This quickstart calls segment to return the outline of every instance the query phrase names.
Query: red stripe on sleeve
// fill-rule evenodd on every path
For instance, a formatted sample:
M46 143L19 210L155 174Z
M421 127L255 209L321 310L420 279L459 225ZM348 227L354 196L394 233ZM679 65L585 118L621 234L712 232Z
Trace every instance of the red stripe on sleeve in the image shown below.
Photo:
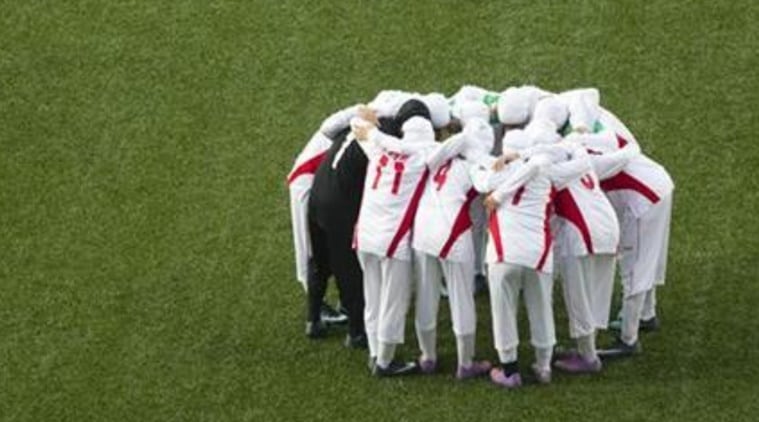
M604 191L625 190L632 190L638 192L654 204L659 202L660 198L653 190L637 179L623 171L616 175L601 182L601 187Z
M316 155L295 168L290 174L287 179L287 185L291 184L299 177L303 175L310 174L314 174L320 164L326 156L327 150L321 153Z
M451 232L443 247L440 252L439 257L445 259L449 253L458 238L469 229L472 225L470 214L470 207L472 202L477 196L477 192L472 188L467 193L466 200L459 211L452 227Z
M425 169L413 193L410 201L399 227L389 245L387 253L387 257L392 258L396 251L402 239L411 229L416 212L418 208L425 185L429 175L429 170Z

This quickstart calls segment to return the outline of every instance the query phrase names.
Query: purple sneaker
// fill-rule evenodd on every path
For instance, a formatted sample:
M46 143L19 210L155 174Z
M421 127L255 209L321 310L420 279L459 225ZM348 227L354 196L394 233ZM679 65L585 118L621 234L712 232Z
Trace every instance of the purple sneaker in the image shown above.
M422 374L431 374L435 372L437 368L437 361L430 359L423 359L419 358L418 363L419 369Z
M458 366L456 374L456 378L459 380L463 380L478 377L487 374L491 370L492 366L490 362L486 360L481 361L473 361L471 365L467 366Z
M566 372L574 374L597 373L601 371L602 367L601 361L597 357L593 360L589 360L579 355L572 355L556 361L554 365L556 368Z
M522 386L522 381L521 377L519 373L515 373L507 377L501 368L493 368L490 372L490 377L492 382L502 387L509 389L514 389L518 388Z
M538 383L543 384L550 384L551 380L551 372L550 368L544 369L539 368L536 363L531 366L531 367Z

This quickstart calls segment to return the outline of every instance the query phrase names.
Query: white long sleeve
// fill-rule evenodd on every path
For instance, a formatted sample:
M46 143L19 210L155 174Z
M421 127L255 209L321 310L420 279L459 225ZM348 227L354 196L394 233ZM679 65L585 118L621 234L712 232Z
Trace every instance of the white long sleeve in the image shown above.
M603 154L591 154L590 161L594 170L598 176L600 180L604 180L615 175L624 169L627 164L641 153L640 148L636 143L630 143L621 149L614 152Z
M320 130L324 135L331 139L335 137L339 132L349 127L352 118L357 116L360 105L355 105L334 113L327 118L321 125Z
M580 178L591 170L592 166L588 154L584 148L576 148L573 152L572 158L567 161L559 162L555 163L548 167L547 173L553 184L557 190L562 190L570 183Z
M496 183L496 187L492 194L494 200L498 203L502 203L506 196L511 194L524 185L531 179L550 164L550 158L545 155L538 155L533 157L529 160L525 161L523 165L515 170L509 177L504 180L495 179L492 183Z
M581 134L573 133L565 138L567 141L579 143L587 147L588 149L605 153L615 151L620 148L615 133L610 130L604 130L600 132L591 134Z
M463 133L459 133L450 137L443 142L438 144L438 146L426 159L427 166L431 169L436 169L445 162L459 154L463 151L466 145L467 138Z

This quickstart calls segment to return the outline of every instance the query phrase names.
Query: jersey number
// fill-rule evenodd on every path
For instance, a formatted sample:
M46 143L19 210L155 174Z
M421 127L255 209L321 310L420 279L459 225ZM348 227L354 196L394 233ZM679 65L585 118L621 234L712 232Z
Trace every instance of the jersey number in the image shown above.
M393 183L391 191L392 194L397 195L400 187L402 178L402 174L405 169L405 165L403 161L395 160L393 168L394 170L394 174ZM376 168L375 177L372 184L372 189L378 189L379 183L382 173L382 169L390 163L390 159L387 155L383 155L380 159Z
M447 175L452 165L452 160L449 160L443 165L439 167L437 171L432 180L437 185L436 190L440 191L445 183L447 179Z

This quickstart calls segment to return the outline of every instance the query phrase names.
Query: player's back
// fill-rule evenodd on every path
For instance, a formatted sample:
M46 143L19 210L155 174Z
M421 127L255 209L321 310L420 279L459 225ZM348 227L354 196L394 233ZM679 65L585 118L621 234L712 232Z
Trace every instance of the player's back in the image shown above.
M415 220L413 234L413 248L432 255L458 262L469 261L473 259L472 236L460 236L472 226L469 209L478 192L473 189L469 169L469 164L462 157L455 157L447 161L442 165L432 171L427 179Z
M563 189L559 190L554 197L554 208L559 221L559 227L557 231L557 237L561 242L557 245L558 253L563 256L580 256L596 253L615 253L618 247L619 235L619 223L614 209L600 187L600 182L594 172L590 171L579 179L571 182Z
M423 154L403 154L387 151L382 151L372 157L368 164L364 186L364 190L356 231L356 246L359 251L368 252L383 256L410 259L410 249L408 239L414 216L423 192L424 184L429 174Z
M543 173L539 173L506 197L495 212L491 213L489 225L490 238L487 249L487 261L492 263L501 262L521 265L547 272L552 272L551 235L549 221L551 209L553 191L550 179ZM512 171L518 170L518 166L526 164L518 162L510 165Z

